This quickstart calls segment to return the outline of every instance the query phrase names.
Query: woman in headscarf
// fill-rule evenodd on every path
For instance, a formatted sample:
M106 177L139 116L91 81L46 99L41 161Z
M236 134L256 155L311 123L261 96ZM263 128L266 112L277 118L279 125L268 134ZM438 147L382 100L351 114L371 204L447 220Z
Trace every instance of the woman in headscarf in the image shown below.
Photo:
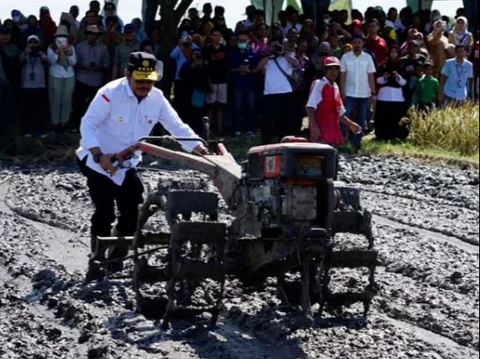
M466 17L460 16L462 17L457 18L454 28L449 35L449 42L456 46L460 46L460 45L465 47L467 53L469 54L474 44L474 39L473 34L468 31L468 21Z
M400 56L404 56L407 55L410 42L414 40L414 38L419 32L417 29L413 28L411 28L408 32L407 38L405 42L401 45L400 50Z
M379 66L376 76L376 81L379 87L375 117L375 130L377 138L383 140L403 139L406 138L405 128L400 126L400 122L407 112L407 108L405 98L403 92L403 87L407 85L407 80L403 77L402 65L397 46L394 45L390 48L388 60Z
M142 26L143 24L141 19L139 18L134 18L131 23L135 28L136 43L141 43L145 41L146 41L150 40L144 30L143 32Z

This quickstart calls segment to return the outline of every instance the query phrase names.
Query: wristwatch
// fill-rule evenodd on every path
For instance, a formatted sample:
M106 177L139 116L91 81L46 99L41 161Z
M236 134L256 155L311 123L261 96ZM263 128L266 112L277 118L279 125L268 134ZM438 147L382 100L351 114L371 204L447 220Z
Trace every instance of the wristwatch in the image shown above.
M101 153L98 153L94 155L93 154L93 158L94 162L98 164L99 163L100 163L101 156L103 156L103 153L99 152Z

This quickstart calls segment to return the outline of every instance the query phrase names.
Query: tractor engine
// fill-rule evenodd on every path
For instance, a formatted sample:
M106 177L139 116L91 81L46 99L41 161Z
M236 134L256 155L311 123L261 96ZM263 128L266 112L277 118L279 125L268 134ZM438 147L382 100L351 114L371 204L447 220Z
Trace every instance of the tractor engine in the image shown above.
M261 238L291 238L301 236L308 236L313 229L321 228L326 229L331 228L334 210L336 206L335 191L333 182L337 171L337 151L330 146L312 143L307 143L305 139L289 138L282 143L252 148L248 154L248 161L243 164L242 180L246 191L246 196L254 212L252 216L261 230Z

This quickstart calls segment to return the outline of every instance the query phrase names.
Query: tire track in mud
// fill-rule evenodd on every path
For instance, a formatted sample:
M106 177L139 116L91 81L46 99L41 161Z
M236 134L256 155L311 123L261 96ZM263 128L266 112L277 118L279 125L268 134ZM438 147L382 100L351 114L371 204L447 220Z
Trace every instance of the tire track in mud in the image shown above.
M450 244L471 254L480 255L480 247L478 242L472 241L468 241L463 238L461 238L449 235L446 235L433 229L426 229L417 227L411 224L405 223L397 219L390 218L385 216L374 215L372 220L376 223L399 229L403 229L415 232L422 236L437 242L444 244Z
M211 358L248 359L305 359L306 357L302 355L293 354L289 347L283 346L270 346L257 339L255 335L237 325L234 320L227 318L222 318L216 331L209 331L205 328L200 329L200 341L205 345L192 344L201 355L197 358L207 358L202 355L211 355ZM85 243L75 238L75 234L64 229L57 227L51 223L43 223L22 211L14 208L7 198L9 189L7 180L0 184L0 211L10 215L21 217L39 233L45 241L46 247L44 253L59 265L64 267L70 273L77 271L84 273L88 266L88 251ZM46 319L60 327L57 317L43 305L38 303L43 294L32 289L32 284L30 279L24 276L13 279L9 276L6 270L0 267L0 277L22 289L23 300L31 313L35 316ZM82 335L80 331L73 326L61 331L69 333L65 337L75 343ZM183 359L192 358L191 354L174 353L164 349L157 352L167 355L167 359ZM87 347L83 345L78 345L79 354L86 358ZM159 328L153 328L157 335L163 334ZM148 323L148 320L142 317L141 321ZM152 348L147 348L147 352L153 352Z

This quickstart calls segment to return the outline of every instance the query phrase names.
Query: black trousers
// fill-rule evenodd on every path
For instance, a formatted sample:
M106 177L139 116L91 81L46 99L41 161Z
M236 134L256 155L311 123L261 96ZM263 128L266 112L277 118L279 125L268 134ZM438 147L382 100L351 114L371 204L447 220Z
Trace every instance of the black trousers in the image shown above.
M96 95L99 89L98 87L92 87L85 84L79 81L76 81L75 90L73 97L73 109L74 119L73 128L79 131L81 120L85 114L90 104Z
M21 95L23 106L21 106L22 118L22 134L38 134L47 131L50 123L49 110L48 92L46 88L41 88L37 89L22 89Z
M264 96L264 117L262 123L262 144L271 144L274 136L278 136L280 142L284 137L296 135L298 131L296 129L298 122L295 117L295 96L292 92L287 94L269 95Z
M109 178L93 170L86 166L86 158L82 161L76 160L83 174L87 179L87 183L92 201L95 207L95 211L91 219L91 232L92 236L107 237L111 236L112 226L116 219L115 210L115 201L120 214L116 228L120 236L130 236L134 235L136 231L139 213L138 209L139 205L143 203L143 196L144 188L142 182L135 169L130 169L127 173L126 178L122 186L118 186Z

